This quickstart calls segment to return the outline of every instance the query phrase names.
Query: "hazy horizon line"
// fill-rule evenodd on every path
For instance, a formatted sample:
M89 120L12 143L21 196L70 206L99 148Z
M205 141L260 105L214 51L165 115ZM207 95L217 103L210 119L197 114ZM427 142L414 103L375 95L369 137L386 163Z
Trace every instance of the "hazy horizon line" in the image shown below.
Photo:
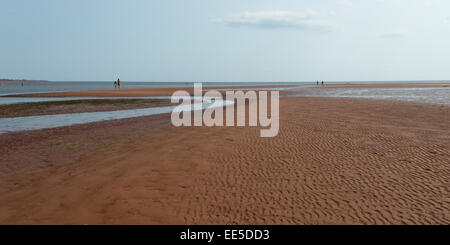
M205 81L207 80L201 81L172 81L138 80L120 80L123 82L136 82L159 83L301 83L321 81L327 82L331 82L335 83L336 82L450 82L450 79L420 79L414 80L410 79L394 80L325 80L319 79L319 80L285 81ZM36 79L19 79L5 78L1 78L0 81L33 81L56 82L113 82L117 80L58 80Z
M120 80L123 82L137 82L170 83L298 83L322 81L327 82L450 82L450 79L439 79L421 80L423 79L415 80L406 79L404 80L314 80L292 81L157 81L135 80ZM116 80L41 80L39 81L58 82L113 82ZM35 80L38 81L40 80Z

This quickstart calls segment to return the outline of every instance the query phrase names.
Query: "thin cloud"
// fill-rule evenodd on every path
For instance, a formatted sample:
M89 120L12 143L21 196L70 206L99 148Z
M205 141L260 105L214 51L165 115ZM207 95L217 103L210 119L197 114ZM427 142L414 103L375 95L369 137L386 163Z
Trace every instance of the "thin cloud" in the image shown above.
M353 3L349 0L340 0L338 3L343 6L348 7L352 7L353 5Z
M380 38L389 39L393 39L402 38L406 37L406 34L402 32L394 32L390 33L386 33L379 36Z
M331 25L319 20L316 12L312 11L296 12L275 10L277 11L248 12L240 13L231 15L225 18L216 19L216 21L232 27L250 27L262 29L283 29L288 28L292 29L316 31L327 32L331 30Z

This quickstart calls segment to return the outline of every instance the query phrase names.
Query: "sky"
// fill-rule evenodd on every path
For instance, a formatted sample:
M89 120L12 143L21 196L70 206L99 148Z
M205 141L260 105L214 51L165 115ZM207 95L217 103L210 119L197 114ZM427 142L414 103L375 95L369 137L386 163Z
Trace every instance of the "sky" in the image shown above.
M119 78L125 81L231 81L237 82L256 81L323 81L440 80L450 79L450 0L238 0L94 0L0 0L0 78L25 79L42 79L56 81L107 81Z

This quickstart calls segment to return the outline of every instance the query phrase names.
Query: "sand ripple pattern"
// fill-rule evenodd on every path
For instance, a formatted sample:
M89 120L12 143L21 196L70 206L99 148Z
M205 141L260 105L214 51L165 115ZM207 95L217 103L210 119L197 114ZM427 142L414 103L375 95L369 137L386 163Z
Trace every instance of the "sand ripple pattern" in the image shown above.
M280 102L280 132L277 138L259 138L260 129L247 127L195 127L175 128L170 125L168 115L117 120L23 133L5 134L0 137L0 224L450 224L450 106L441 105L375 100L331 98L282 98Z
M354 100L341 101L340 106L333 106L330 99L308 99L298 101L284 100L282 104L282 123L279 137L272 139L259 138L259 130L247 130L231 129L229 134L220 150L209 154L211 169L194 187L193 195L199 198L191 203L185 222L203 224L407 224L450 224L450 197L449 193L450 165L450 135L448 107L434 106L434 110L442 109L445 113L438 118L426 118L421 106L414 107L408 112L399 111L388 102L376 103L360 103ZM421 124L429 125L421 129ZM354 108L349 112L348 107Z

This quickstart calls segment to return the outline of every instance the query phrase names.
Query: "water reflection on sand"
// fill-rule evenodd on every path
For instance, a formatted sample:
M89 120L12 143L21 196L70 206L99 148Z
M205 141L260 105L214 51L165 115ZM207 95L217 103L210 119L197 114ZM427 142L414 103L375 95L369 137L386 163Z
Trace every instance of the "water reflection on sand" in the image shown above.
M290 90L292 96L315 97L328 97L351 98L387 99L392 100L398 100L416 102L420 102L442 104L450 105L450 87L439 87L417 88L332 88L310 87L297 87Z
M168 106L164 107L156 107L140 109L134 109L111 111L59 114L21 117L5 118L0 118L0 133L4 133L17 131L43 129L46 128L53 128L72 125L102 121L137 117L154 115L158 114L171 113L176 106ZM226 106L234 104L234 101L212 101L212 102L205 99L203 105L202 109L209 108L213 108L219 106ZM180 106L176 109L190 111L195 109L193 105L200 98L190 97L193 101L192 105ZM127 99L145 98L148 99L168 99L171 97L165 96L159 97L127 97ZM46 101L58 101L63 98L48 98L45 100L38 100L39 102ZM23 100L32 99L45 99L43 98L19 98ZM73 97L69 99L81 99ZM104 98L96 98L99 99L106 99Z

